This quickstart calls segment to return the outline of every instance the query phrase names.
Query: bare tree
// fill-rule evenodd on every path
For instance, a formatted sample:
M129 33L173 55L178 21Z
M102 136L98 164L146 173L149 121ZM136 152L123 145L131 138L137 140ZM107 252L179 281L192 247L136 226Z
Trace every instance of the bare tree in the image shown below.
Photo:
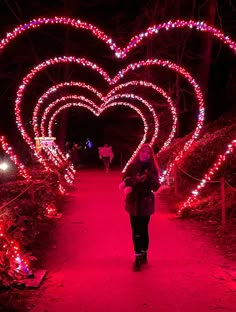
M201 42L201 61L198 66L199 78L204 94L207 96L208 84L210 68L211 63L212 59L212 36L206 33L207 34L203 34ZM209 0L204 2L203 9L203 17L204 15L206 21L209 25L214 26L215 22L216 10L216 0Z

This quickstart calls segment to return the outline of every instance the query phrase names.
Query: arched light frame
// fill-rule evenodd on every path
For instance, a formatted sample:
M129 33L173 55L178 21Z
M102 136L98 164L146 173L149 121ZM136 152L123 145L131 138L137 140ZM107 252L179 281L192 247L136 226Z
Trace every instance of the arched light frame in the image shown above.
M203 96L201 90L199 86L191 75L183 68L167 60L152 59L138 62L133 64L128 65L127 67L120 71L118 73L112 80L105 71L101 68L95 64L83 58L77 58L73 56L63 56L61 57L52 58L40 64L31 70L29 74L24 77L23 82L20 86L17 92L17 97L15 103L15 112L17 124L20 131L23 137L28 144L33 148L34 148L32 141L23 126L23 123L21 115L21 104L25 88L30 82L37 73L49 66L60 63L74 63L89 67L93 69L97 72L110 84L115 84L121 79L129 72L141 67L154 65L159 66L166 67L177 72L181 75L185 77L192 86L194 90L196 96L199 103L199 114L196 128L192 136L189 140L185 145L183 149L176 157L173 163L171 163L169 167L166 171L162 178L164 180L164 175L168 175L175 163L182 158L184 153L188 150L193 142L198 136L203 123L204 117L204 105Z
M73 100L84 101L91 105L91 106L99 111L103 111L107 104L108 105L112 100L112 102L116 101L121 98L124 98L137 100L143 104L145 106L146 106L152 115L155 123L155 127L154 132L151 139L151 143L149 144L153 144L157 137L158 132L159 124L158 118L153 108L149 103L149 102L140 97L137 96L133 94L119 94L121 95L117 95L110 98L101 106L96 105L95 103L88 100L83 96L81 96L73 95L60 98L53 102L48 105L43 114L41 121L41 127L40 125L42 136L45 136L45 124L51 111L57 106L57 104L62 102L66 100Z
M122 172L124 172L129 164L134 158L138 152L141 146L145 143L147 135L148 128L148 124L146 119L141 110L136 107L136 106L126 102L115 102L107 104L103 109L96 110L89 106L84 103L78 103L74 102L76 103L68 103L58 108L50 118L49 124L48 127L48 136L52 136L52 128L55 121L56 116L62 111L71 107L82 107L86 108L91 111L94 115L99 116L107 109L111 107L120 106L125 106L129 107L137 112L140 116L143 122L144 126L144 134L141 141L140 142L130 158L123 169Z
M90 85L80 82L70 81L72 82L66 82L58 84L50 88L41 96L36 105L34 109L33 116L33 124L35 135L38 136L38 117L41 106L47 98L58 90L63 87L71 86L75 86L85 88L93 92L98 97L102 104L101 106L105 106L105 101L109 99L109 97L113 95L118 91L122 89L131 85L147 87L152 88L156 92L160 94L166 100L168 105L170 108L172 114L173 124L171 132L168 138L164 143L159 153L163 150L169 145L173 138L176 132L177 120L177 114L176 109L172 100L170 96L161 88L155 84L144 81L131 81L125 84L121 84L110 91L106 97L105 97L94 88ZM149 103L150 107L155 110L155 108ZM46 110L49 110L49 106L53 104L51 102ZM43 120L45 117L46 111L44 111ZM44 124L43 126L41 122L41 125L44 129ZM41 131L42 134L42 128Z

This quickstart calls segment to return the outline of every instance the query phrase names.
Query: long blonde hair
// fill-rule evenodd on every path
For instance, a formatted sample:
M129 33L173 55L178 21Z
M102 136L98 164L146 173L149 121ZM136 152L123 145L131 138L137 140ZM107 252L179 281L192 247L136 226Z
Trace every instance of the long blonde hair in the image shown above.
M150 161L149 161L151 164L152 169L156 169L156 170L158 174L160 170L158 165L156 157L153 149L151 145L147 143L143 143L145 144L142 144L135 157L131 163L138 164L140 162L139 158L141 150L145 147L148 147L149 148L151 157L150 156Z

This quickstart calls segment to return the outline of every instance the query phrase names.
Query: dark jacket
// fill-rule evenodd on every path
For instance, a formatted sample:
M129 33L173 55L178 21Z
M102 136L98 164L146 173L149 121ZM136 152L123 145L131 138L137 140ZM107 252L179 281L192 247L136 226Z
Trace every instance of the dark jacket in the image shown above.
M129 165L122 179L125 183L126 186L132 186L132 192L127 195L125 201L125 208L127 212L134 216L147 216L153 214L155 206L154 200L154 196L153 191L155 192L160 186L158 178L158 173L156 167L152 168L150 162L142 162L138 161L140 162L134 163Z

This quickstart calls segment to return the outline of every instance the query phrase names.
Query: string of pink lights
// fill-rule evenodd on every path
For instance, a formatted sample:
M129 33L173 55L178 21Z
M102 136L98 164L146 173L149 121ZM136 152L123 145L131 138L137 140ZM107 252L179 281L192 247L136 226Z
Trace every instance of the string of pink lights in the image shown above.
M102 106L98 106L93 102L89 100L83 96L73 95L63 97L49 104L45 110L42 117L41 122L41 127L40 125L42 135L44 136L46 135L44 129L46 129L45 124L49 114L57 105L57 104L67 100L73 100L84 101L91 105L92 107L97 109L99 112L100 108L102 111L104 107L111 101L117 100L117 99L125 97L126 98L130 98L138 100L144 104L149 110L152 114L155 122L155 132L152 138L152 143L156 139L159 125L157 116L152 106L146 101L140 97L138 97L132 94L124 94L122 95L118 95L115 97L113 97L106 101ZM34 126L35 134L38 135L40 134L37 131L38 126L36 124Z
M49 160L57 167L59 167L64 164L64 163L61 158L54 154L51 148L50 148L46 146L42 146L43 151L44 150L48 157L48 161Z
M46 136L47 127L46 122L48 118L48 116L51 110L59 103L63 100L76 100L80 101L86 99L82 96L72 95L73 96L69 96L58 99L49 105L47 107L43 114L40 127L41 128L41 132L43 136ZM100 112L102 112L110 102L110 101L106 103L101 107L96 105L92 102L91 104L91 101L87 101L87 105L88 104L98 112L96 113L94 112L96 111L92 111L95 115L99 116ZM133 99L137 99L143 102L150 110L151 111L153 111L153 108L145 101L141 98L135 96L131 94L127 94L123 97L132 97ZM52 159L51 159L57 167L58 165L59 167L58 160L53 161ZM157 126L155 129L159 130L158 129L158 119L156 122ZM156 138L154 133L153 137L152 138L152 142ZM48 135L51 136L53 132L49 131ZM115 98L114 99L114 100L120 98L120 96ZM49 125L49 129L51 129L51 125ZM155 116L154 114L155 118L157 118L156 114ZM148 125L147 121L146 124ZM71 106L70 104L69 107ZM86 107L89 105L85 106ZM126 165L125 168L127 167Z
M42 136L46 136L46 132L43 130L46 129L45 124L48 115L52 108L59 103L68 99L71 100L71 99L84 100L84 97L81 97L74 95L71 96L63 97L60 99L58 99L52 103L48 105L46 109L43 114L41 125L41 132ZM153 117L155 121L155 130L156 130L152 138L151 143L152 144L153 144L157 136L158 126L158 120L154 109L151 104L141 98L136 96L132 94L126 94L122 95L118 95L114 98L114 95L112 99L117 99L117 98L124 97L136 99L144 103L153 114ZM174 107L171 101L170 97L168 97L166 93L160 88L154 85L155 84L150 84L144 83L143 86L147 86L151 87L157 92L161 92L162 96L163 94L171 104L172 106L172 110L170 110L175 112L175 111ZM47 98L49 96L50 92L54 93L56 89L56 88L52 87L48 93L48 91L44 94L44 98ZM40 134L37 132L38 126L33 122L36 137ZM43 102L41 97L40 103L37 103L37 111L35 110L38 113L39 109ZM107 101L102 104L103 108L110 100L112 100L107 97ZM38 119L37 113L34 117L34 121ZM75 83L77 84L72 84L77 86L81 86L81 83ZM173 135L173 129L170 138L166 142L170 141L170 140ZM91 106L97 106L92 102L90 102ZM60 84L59 87L63 87L63 84ZM167 146L167 143L165 142L164 146ZM128 82L126 85L130 85ZM88 86L89 89L92 86ZM99 99L102 101L103 99L104 98ZM84 83L82 86L85 87ZM96 89L93 89L93 93L94 91ZM68 84L71 86L71 83ZM176 127L174 123L173 128L174 126ZM177 119L176 117L176 121L177 123ZM175 129L174 127L174 131L175 133ZM121 86L124 87L124 85Z
M216 161L213 165L207 172L201 180L201 181L197 186L192 192L192 193L183 204L178 212L180 215L182 211L185 207L186 208L190 207L197 198L199 196L201 189L203 189L207 182L211 181L213 177L220 168L225 161L228 156L235 151L236 145L236 140L232 140L232 141L227 147L226 151L218 156Z
M96 106L94 103L83 96L72 95L70 96L63 97L60 99L58 99L49 105L44 112L42 119L41 125L41 129L42 135L44 138L46 135L45 130L44 132L45 127L45 123L47 119L47 117L53 107L59 103L59 102L67 100L73 100L84 101L91 105L92 107ZM46 149L45 151L47 155L52 162L56 167L59 167L66 163L67 163L67 159L59 149L59 148L55 143L54 146L53 150L49 149ZM66 170L64 177L67 183L72 183L75 175L75 171L73 167L70 164L69 166ZM36 136L39 136L38 127L38 123L33 122L33 126L35 133Z
M32 179L28 171L24 165L20 162L17 156L13 151L12 147L8 144L6 138L3 136L1 136L0 139L0 143L2 148L5 152L10 158L13 162L18 170L19 170L19 174L28 181L29 181Z
M47 66L62 63L75 63L90 67L94 70L101 74L105 79L105 80L110 81L110 79L106 73L100 68L95 64L82 58L71 57L67 57L63 56L65 57L58 57L50 59L42 63L37 66L32 70L30 72L27 76L24 77L23 82L18 89L17 94L17 96L15 102L15 110L16 122L19 129L24 139L29 145L33 150L34 148L34 144L30 137L23 126L23 122L21 116L21 103L24 92L27 86L37 73L41 71L47 67Z
M158 36L162 31L172 31L175 29L181 29L185 28L190 29L194 29L201 32L205 32L210 34L232 49L236 51L236 44L230 37L225 35L222 31L214 27L209 25L203 21L185 20L168 21L160 24L151 26L145 31L131 38L127 46L123 48L118 47L111 37L107 35L102 31L93 25L83 21L65 17L56 17L49 18L45 17L34 19L22 25L17 26L11 31L7 32L5 36L1 41L0 45L0 49L4 49L8 44L18 36L31 29L35 29L47 25L59 24L89 31L98 39L101 40L110 47L111 50L114 51L117 58L125 58L130 51L138 46L142 41L154 36Z
M111 102L121 99L125 98L130 99L137 100L145 105L149 110L152 113L154 121L154 133L151 140L150 145L153 145L157 138L159 129L159 123L158 118L154 109L152 105L150 105L148 101L145 100L141 97L131 93L132 94L117 94L108 98L107 99L102 105L101 108L102 109Z
M70 107L83 107L89 110L96 116L98 116L98 112L90 106L84 103L72 102L74 103L68 103L61 106L56 110L50 118L47 130L45 128L44 130L45 132L48 131L48 136L51 137L52 135L52 128L55 122L55 119L57 115L58 114L63 110L64 110Z
M155 129L157 132L158 128L157 126L158 124L155 114L154 116L155 113L152 107L153 106L151 106L146 102L145 101L145 105L147 105L152 113L153 113L155 120L154 118L156 125ZM32 139L31 142L29 141L30 146L33 150L34 149L34 145ZM34 130L37 129L37 124L35 125L34 123ZM39 109L39 105L37 108L37 112ZM40 154L41 159L43 158L42 154L41 156ZM36 137L38 134L38 132L36 132ZM25 76L28 78L29 76L30 75ZM19 88L19 90L22 90L22 88ZM92 101L91 103L90 101L91 105L93 105ZM154 139L151 141L154 142L155 136ZM38 68L41 68L39 65ZM36 119L37 118L33 119L36 120ZM27 82L27 79L26 80ZM41 101L40 102L41 104ZM23 128L23 125L22 126Z
M29 145L33 150L34 148L34 144L30 137L27 133L23 125L23 122L21 116L21 104L23 95L25 90L27 86L37 73L41 71L47 67L47 66L62 63L75 63L90 67L100 73L105 79L105 80L110 81L110 79L106 73L96 65L91 62L86 60L87 59L72 57L55 57L57 58L50 59L40 64L31 70L29 74L28 75L24 77L23 82L18 89L17 94L17 96L15 102L15 110L16 122L19 129L24 139Z
M82 101L88 104L92 107L97 107L95 103L92 101L88 99L83 96L75 95L71 95L67 96L64 96L60 98L49 104L43 113L43 115L41 119L41 123L40 130L42 135L45 136L45 132L44 132L46 120L47 120L48 115L50 115L51 111L56 107L58 103L64 102L68 100L73 100ZM36 136L40 136L40 133L38 129L38 122L35 122L36 118L33 120L33 124L34 132Z
M46 146L44 146L43 149L47 155L48 159L57 167L63 166L65 163L65 161L58 155L57 150L58 149L52 149ZM65 180L68 184L72 184L74 179L75 171L71 171L69 166L65 171L64 175L63 175Z
M49 97L62 88L67 87L78 87L89 90L92 93L97 96L100 101L102 102L103 100L103 95L90 85L82 82L69 81L71 82L63 82L59 84L55 85L51 87L40 97L35 106L33 113L33 119L32 117L33 123L37 125L38 121L38 117L40 109L42 105Z
M0 220L0 240L2 244L3 249L8 257L10 264L10 265L15 271L16 272L20 274L21 276L26 277L30 276L32 274L29 268L29 264L27 260L23 257L22 257L20 249L17 243L12 240L9 240L6 234L5 233L3 224Z
M173 124L171 132L168 138L164 143L162 147L159 152L159 153L167 148L170 144L175 135L176 131L178 118L177 116L177 112L174 104L171 98L163 89L156 85L152 83L145 81L139 80L141 81L130 81L126 83L118 85L118 86L111 90L108 94L106 98L107 99L113 95L118 91L119 91L124 88L131 86L141 86L151 88L156 92L162 95L163 97L167 102L169 104L172 115L173 120Z
M120 106L125 106L129 107L137 112L140 116L143 122L144 126L144 133L143 137L135 151L133 153L131 157L126 164L122 172L124 172L129 164L134 158L142 145L146 141L148 129L148 124L146 119L142 113L140 109L139 109L135 106L129 103L123 102L114 102L106 105L103 109L99 108L100 109L95 110L88 105L87 105L83 103L68 103L64 105L57 109L51 117L49 122L48 129L48 136L52 136L52 129L55 122L55 120L58 114L62 111L71 107L82 107L86 108L92 112L95 116L99 116L100 115L107 109L111 107Z
M130 82L118 86L113 89L109 93L105 98L100 94L98 93L96 89L91 87L90 85L86 85L85 83L77 82L62 83L58 85L52 87L46 92L44 94L37 103L34 110L33 117L33 122L35 134L37 137L38 135L37 127L38 113L42 104L51 94L55 92L60 88L68 86L76 86L86 88L88 89L97 95L101 101L105 102L120 89L127 87L131 85L148 87L152 88L155 92L160 93L168 103L170 107L173 119L173 126L170 134L160 151L164 150L168 146L172 140L176 132L177 120L177 114L176 109L170 97L163 89L152 83L147 82L143 81L130 81ZM57 102L50 103L44 112L42 119L44 121L45 116L54 104L59 102L63 99L58 99ZM44 126L44 122L41 125L41 132L44 136L42 129ZM151 104L149 104L151 112L153 110L155 111ZM154 143L154 138L152 143ZM101 105L105 105L104 103ZM157 137L157 133L156 135L155 137Z
M160 182L164 182L165 178L168 177L172 169L176 163L182 159L193 143L198 137L204 122L205 114L203 95L200 87L192 76L184 68L177 65L169 61L156 59L148 59L150 60L140 61L129 65L118 73L111 82L116 83L128 73L138 68L152 65L166 67L175 71L186 78L194 90L195 96L198 101L199 109L199 113L196 127L191 137L185 144L183 148L177 155L173 161L168 167L166 171L162 174L160 178Z

